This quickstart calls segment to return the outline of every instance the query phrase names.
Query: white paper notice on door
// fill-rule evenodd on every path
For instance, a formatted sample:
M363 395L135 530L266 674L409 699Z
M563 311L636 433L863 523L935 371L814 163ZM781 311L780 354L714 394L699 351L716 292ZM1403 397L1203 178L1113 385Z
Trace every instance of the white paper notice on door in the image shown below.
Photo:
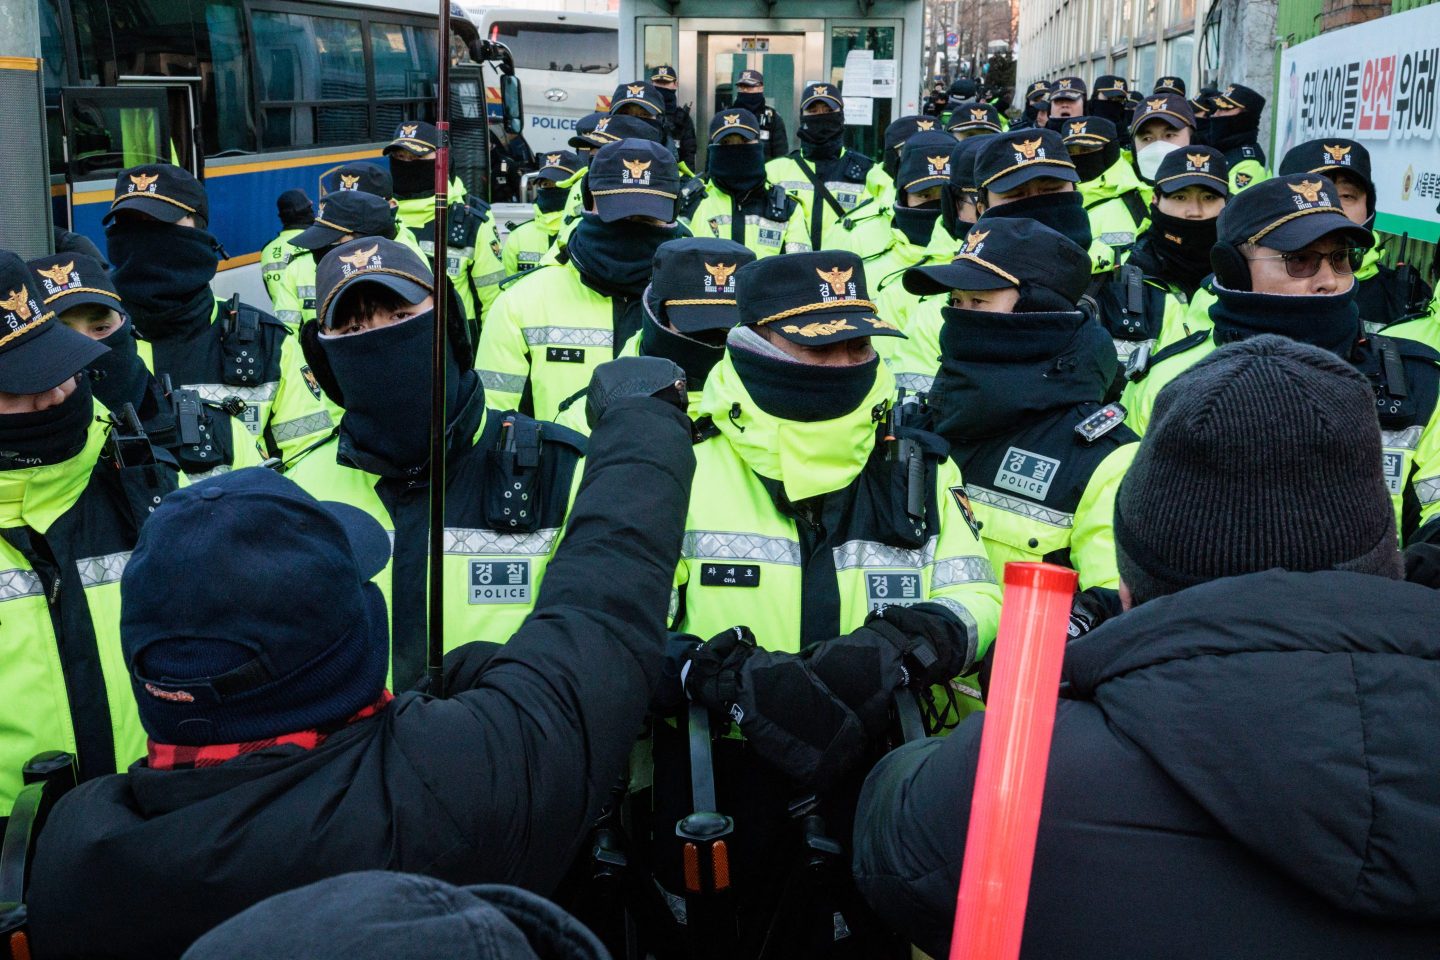
M844 98L844 123L848 125L870 125L873 121L873 98L867 96L863 97L846 94Z
M874 60L873 64L872 83L872 96L876 98L894 97L896 77L896 60Z
M874 70L874 51L863 49L851 49L846 56L842 89L845 95L869 96L873 84Z

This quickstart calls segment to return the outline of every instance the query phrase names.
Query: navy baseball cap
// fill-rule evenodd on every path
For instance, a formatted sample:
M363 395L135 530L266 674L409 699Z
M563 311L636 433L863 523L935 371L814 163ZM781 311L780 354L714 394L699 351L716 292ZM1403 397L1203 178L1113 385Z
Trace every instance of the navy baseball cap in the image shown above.
M762 86L764 83L764 77L762 72L758 70L747 69L742 71L736 83L738 87L755 86Z
M1075 99L1084 100L1088 94L1084 78L1073 76L1058 79L1050 90L1050 100Z
M153 739L164 744L205 744L261 739L344 719L377 700L384 686L389 648L384 599L369 582L390 560L390 540L381 525L361 509L343 503L323 503L271 469L250 466L169 493L146 521L122 578L121 643L143 725ZM236 589L215 590L218 581Z
M1154 120L1162 120L1171 127L1177 129L1185 127L1195 128L1195 118L1190 103L1182 96L1171 94L1162 94L1146 98L1138 105L1130 125L1130 131L1132 135L1143 125Z
M810 83L804 88L800 108L801 113L809 106L816 101L827 103L836 111L843 111L843 101L841 97L839 88L834 84L822 83Z
M578 155L570 151L544 152L537 157L542 164L536 174L537 178L559 182L567 180L574 176L582 167Z
M27 265L13 252L0 250L0 346L0 391L18 395L36 394L53 389L88 366L109 349L101 343L73 330L58 320L55 310L44 308L39 295L40 283Z
M966 101L956 105L952 110L949 122L946 129L953 133L975 131L989 133L997 133L1001 131L998 112L994 106L988 103L976 101Z
M313 219L313 205L309 197L302 189L292 188L281 193L277 199L277 213L283 224L287 226L307 226Z
M655 67L651 72L650 81L673 82L677 82L678 78L675 69L670 65L666 64Z
M434 124L421 121L404 121L397 125L392 141L382 152L387 156L398 151L404 151L417 156L425 156L437 150L441 142L440 132Z
M596 149L614 138L603 134L597 135L595 131L598 123L603 119L608 119L608 114L599 112L592 112L576 122L575 135L569 138L568 145L573 148L578 149L590 148Z
M975 168L978 188L1002 194L1038 177L1051 177L1074 183L1079 183L1079 176L1059 132L1041 128L1007 132L989 137L976 157Z
M1354 177L1364 185L1373 187L1371 159L1367 148L1359 142L1343 138L1323 138L1304 142L1290 149L1281 160L1278 172L1282 175L1301 172L1320 173L1330 176L1336 173L1343 173Z
M163 164L144 164L124 169L116 179L113 199L109 210L103 218L103 223L109 224L121 210L136 210L163 222L174 224L188 215L196 217L198 227L208 225L208 200L204 187L188 170L167 163Z
M1155 188L1163 194L1169 194L1190 186L1202 186L1222 196L1229 197L1229 176L1228 163L1222 151L1212 147L1193 145L1173 150L1163 158L1156 173Z
M388 201L393 198L393 179L389 170L377 164L365 162L355 162L337 167L323 175L320 182L323 198L340 191L358 191L381 197Z
M952 148L950 162L950 175L949 184L953 188L969 191L979 190L976 175L976 160L980 151L994 136L986 134L968 138L961 141Z
M796 344L818 346L869 336L905 336L894 322L882 319L876 313L876 305L868 299L863 262L850 251L824 250L761 258L741 268L738 279L738 296L741 325L768 328Z
M84 254L69 253L51 255L30 261L28 265L39 283L39 295L45 309L54 311L57 315L81 305L96 304L115 310L125 317L128 313L106 270L98 261Z
M676 159L667 147L649 140L627 139L603 146L593 157L586 179L586 191L593 199L595 211L603 222L612 222L631 216L648 216L667 223L674 221L680 183Z
M640 105L653 117L658 117L664 114L665 110L663 99L656 88L649 81L638 80L630 83L623 83L617 86L612 96L610 112L614 116L620 108L628 104Z
M622 115L602 115L597 121L594 128L588 135L588 142L595 143L599 146L628 139L656 141L659 135L655 124L634 116Z
M367 236L344 243L326 254L317 266L316 287L318 308L317 317L324 328L333 328L334 314L343 293L355 284L366 282L377 283L391 290L407 303L415 304L434 294L434 280L432 271L414 251L402 244L379 236Z
M313 224L291 241L293 245L310 250L323 249L348 234L363 236L389 237L395 234L395 214L386 198L358 190L339 190L322 199Z
M909 193L949 184L951 175L951 158L956 146L954 138L942 133L922 133L911 138L903 145L896 181L897 191Z
M1065 119L1061 126L1062 139L1067 149L1082 147L1102 147L1114 141L1118 134L1115 124L1111 121L1101 117L1081 116Z
M903 283L906 291L921 296L956 290L994 290L1020 286L1027 282L1055 291L1074 304L1084 294L1091 279L1091 261L1087 252L1065 236L1033 220L1017 218L1001 218L971 227L960 249L950 263L909 268L905 273Z
M1116 75L1102 75L1096 79L1094 91L1096 98L1104 100L1124 100L1128 98L1129 90L1128 84L1124 77Z
M751 111L741 108L732 108L717 113L711 120L709 134L709 143L715 144L728 134L741 134L749 142L758 141L760 136L759 121Z
M909 138L919 133L930 132L937 132L938 122L934 117L906 116L891 122L886 128L883 138L884 149L887 153L892 150L898 151Z
M1163 76L1158 79L1154 85L1153 94L1172 94L1184 97L1187 91L1185 79L1176 76Z
M1284 252L1294 252L1327 235L1337 234L1357 248L1370 248L1376 241L1371 231L1351 221L1343 212L1333 183L1323 175L1306 173L1283 175L1257 183L1232 198L1220 214L1217 225L1218 239L1238 246L1245 243L1257 244Z
M1049 81L1043 80L1036 80L1030 84L1025 95L1026 102L1031 103L1043 100L1048 101L1052 85Z
M1256 113L1262 112L1268 100L1256 90L1240 84L1231 84L1226 87L1223 93L1212 97L1212 107L1220 109L1228 109L1239 108L1247 112Z
M645 295L654 313L665 316L680 333L731 328L739 322L736 292L738 269L755 260L757 256L744 245L725 239L691 237L669 241L659 246L654 257L652 278Z

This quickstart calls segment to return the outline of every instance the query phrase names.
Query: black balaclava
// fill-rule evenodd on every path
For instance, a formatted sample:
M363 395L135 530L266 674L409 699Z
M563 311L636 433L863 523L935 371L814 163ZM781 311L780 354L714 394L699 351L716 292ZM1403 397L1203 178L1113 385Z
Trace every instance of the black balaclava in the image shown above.
M108 257L114 266L110 277L134 320L137 330L148 339L154 340L185 332L212 319L214 297L209 286L218 268L221 249L215 237L203 229L173 225L154 221L116 220L106 230Z
M677 95L678 91L657 86L656 88L662 99L664 106L667 111L673 111L677 105Z
M757 141L752 143L720 144L711 147L708 154L708 174L723 190L733 195L742 196L765 182L765 165L764 144Z
M109 350L91 362L88 369L94 382L93 391L95 398L116 414L129 402L139 411L143 403L149 382L149 371L139 356L132 321L126 320L123 325L106 336L102 341Z
M690 335L682 334L662 324L651 310L651 303L646 299L646 318L641 328L640 355L668 359L679 365L686 374L687 388L692 392L701 390L709 374L724 355L724 330L704 332L713 335L714 342L707 342Z
M535 202L538 210L543 213L554 213L563 209L570 191L565 187L551 186L537 189Z
M731 343L731 361L743 385L762 411L774 417L795 422L815 422L840 418L856 410L874 386L880 362L877 354L863 363L841 366L823 366L781 359Z
M570 258L590 286L609 295L639 296L649 283L656 249L666 241L689 235L674 224L659 226L625 219L605 224L595 213L584 212L566 247Z
M802 143L802 154L806 160L815 161L833 160L839 157L843 148L844 115L836 110L829 113L802 115L798 132L798 136Z
M748 110L758 117L766 105L766 100L763 92L739 92L734 98L734 106Z
M393 161L389 164L393 185L394 196L398 199L417 199L434 195L435 189L436 159L432 157L425 159L413 159L409 161Z
M340 432L348 447L358 453L357 465L368 472L393 477L416 477L427 470L429 457L432 351L435 315L432 309L399 323L352 335L319 337L319 342L346 403ZM461 392L475 389L473 370L463 376L451 346L446 347L446 398L447 420L458 412Z
M1088 183L1098 179L1120 159L1121 146L1118 141L1108 141L1098 150L1071 156L1073 162L1082 182Z
M924 202L921 206L905 206L899 201L893 206L893 225L902 232L910 243L920 246L927 246L932 238L935 224L941 213L941 199Z
M1147 232L1150 249L1161 270L1160 278L1176 283L1190 295L1198 288L1202 280L1212 272L1209 255L1217 239L1217 218L1195 220L1171 216L1161 211L1157 205L1152 207L1150 214L1151 224Z
M77 455L86 445L90 425L95 416L89 376L81 376L74 391L61 403L39 412L0 414L0 471L22 469L60 463Z
M1264 334L1277 334L1330 351L1343 359L1349 359L1362 331L1355 299L1356 283L1343 293L1324 295L1280 295L1231 290L1216 282L1213 286L1218 301L1210 307L1210 316L1214 324L1214 341L1220 345Z
M1255 143L1258 138L1260 115L1244 109L1241 113L1230 116L1210 116L1206 135L1206 144L1222 151L1226 151Z
M1045 194L1033 196L992 207L987 207L980 220L1002 218L1032 219L1060 233L1082 248L1088 250L1094 240L1088 216L1084 210L1082 197L1077 190L1065 193Z

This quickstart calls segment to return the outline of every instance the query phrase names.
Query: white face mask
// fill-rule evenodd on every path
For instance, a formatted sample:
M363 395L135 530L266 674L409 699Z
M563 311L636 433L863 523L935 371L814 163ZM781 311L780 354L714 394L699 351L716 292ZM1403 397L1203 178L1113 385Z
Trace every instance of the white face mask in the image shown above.
M1157 140L1148 144L1138 151L1136 155L1136 163L1142 177L1149 182L1154 183L1160 166L1165 156L1175 150L1179 149L1179 145L1163 140Z

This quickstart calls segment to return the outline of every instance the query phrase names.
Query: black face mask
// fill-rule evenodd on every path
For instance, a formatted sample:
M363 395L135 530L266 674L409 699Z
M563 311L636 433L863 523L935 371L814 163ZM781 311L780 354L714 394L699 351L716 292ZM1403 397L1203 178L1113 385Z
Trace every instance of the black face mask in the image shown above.
M90 425L94 418L94 408L89 376L81 376L74 391L60 404L42 411L26 413L0 414L0 470L15 470L64 462L78 454L85 446Z
M1254 143L1258 136L1259 116L1246 111L1236 115L1209 118L1205 144L1224 151Z
M919 207L908 207L897 204L893 209L893 223L896 228L900 229L910 243L920 246L928 245L933 233L935 223L941 213L940 200L927 202Z
M734 106L748 110L758 117L767 104L763 92L741 92L734 98Z
M673 224L661 227L636 221L622 220L604 224L595 213L585 212L571 236L567 248L571 259L589 285L610 295L638 296L649 283L656 249L664 242L685 235Z
M666 111L675 110L677 103L677 90L675 90L658 87L656 88L660 95Z
M835 159L840 156L843 146L844 120L843 114L835 112L825 114L803 115L801 119L798 134L803 146L803 155L806 159L815 160Z
M1124 139L1124 132L1127 128L1126 120L1127 114L1127 101L1122 100L1096 99L1089 102L1087 109L1089 115L1109 120L1116 126L1122 140Z
M1090 182L1098 179L1112 166L1118 161L1120 153L1120 143L1111 141L1105 144L1101 149L1078 155L1070 157L1075 166L1082 182Z
M1161 278L1174 282L1191 294L1197 289L1200 283L1211 271L1209 254L1217 239L1217 219L1193 220L1171 216L1153 206L1150 213L1151 225L1147 233L1152 251L1159 263L1162 271Z
M647 315L641 330L640 354L644 356L657 357L671 360L683 369L687 378L687 387L691 392L701 390L708 376L724 354L723 331L719 331L719 343L707 343L688 335L681 334L661 325L649 311L647 303Z
M764 145L758 141L753 143L715 145L710 149L708 157L708 171L712 179L726 192L742 196L765 181L765 168Z
M398 199L415 199L434 195L435 186L436 161L433 157L428 159L414 159L407 161L391 160L390 165L394 196Z
M1213 285L1218 301L1210 307L1215 343L1223 344L1266 333L1277 334L1330 351L1343 359L1348 360L1361 334L1359 315L1355 302L1355 284L1345 293L1331 295L1289 296L1230 290L1217 283Z
M363 456L362 468L370 472L393 477L414 477L426 472L429 456L433 332L435 328L435 313L430 310L399 323L354 335L318 339L346 403L340 431L349 446ZM447 419L456 413L462 381L461 372L452 350L447 347L446 392Z
M1013 218L1034 220L1060 233L1087 251L1093 241L1089 218L1084 210L1081 196L1076 190L1067 193L1047 194L1034 196L988 208L980 219Z
M197 324L209 324L215 300L208 285L215 275L220 257L220 245L213 235L204 230L154 222L132 222L116 221L106 229L108 256L113 265L111 279L132 315L138 330L149 339L159 339L189 330Z
M551 213L563 210L570 191L564 187L556 187L542 187L537 190L535 203L538 210L543 213Z
M149 381L148 369L138 356L136 340L131 322L126 323L102 340L108 351L95 359L89 366L95 397L110 410L118 413L127 402L140 411Z
M795 422L814 422L840 418L856 410L874 386L879 364L878 355L863 363L849 366L823 366L787 361L743 349L731 349L731 360L741 381L758 406L768 415Z

